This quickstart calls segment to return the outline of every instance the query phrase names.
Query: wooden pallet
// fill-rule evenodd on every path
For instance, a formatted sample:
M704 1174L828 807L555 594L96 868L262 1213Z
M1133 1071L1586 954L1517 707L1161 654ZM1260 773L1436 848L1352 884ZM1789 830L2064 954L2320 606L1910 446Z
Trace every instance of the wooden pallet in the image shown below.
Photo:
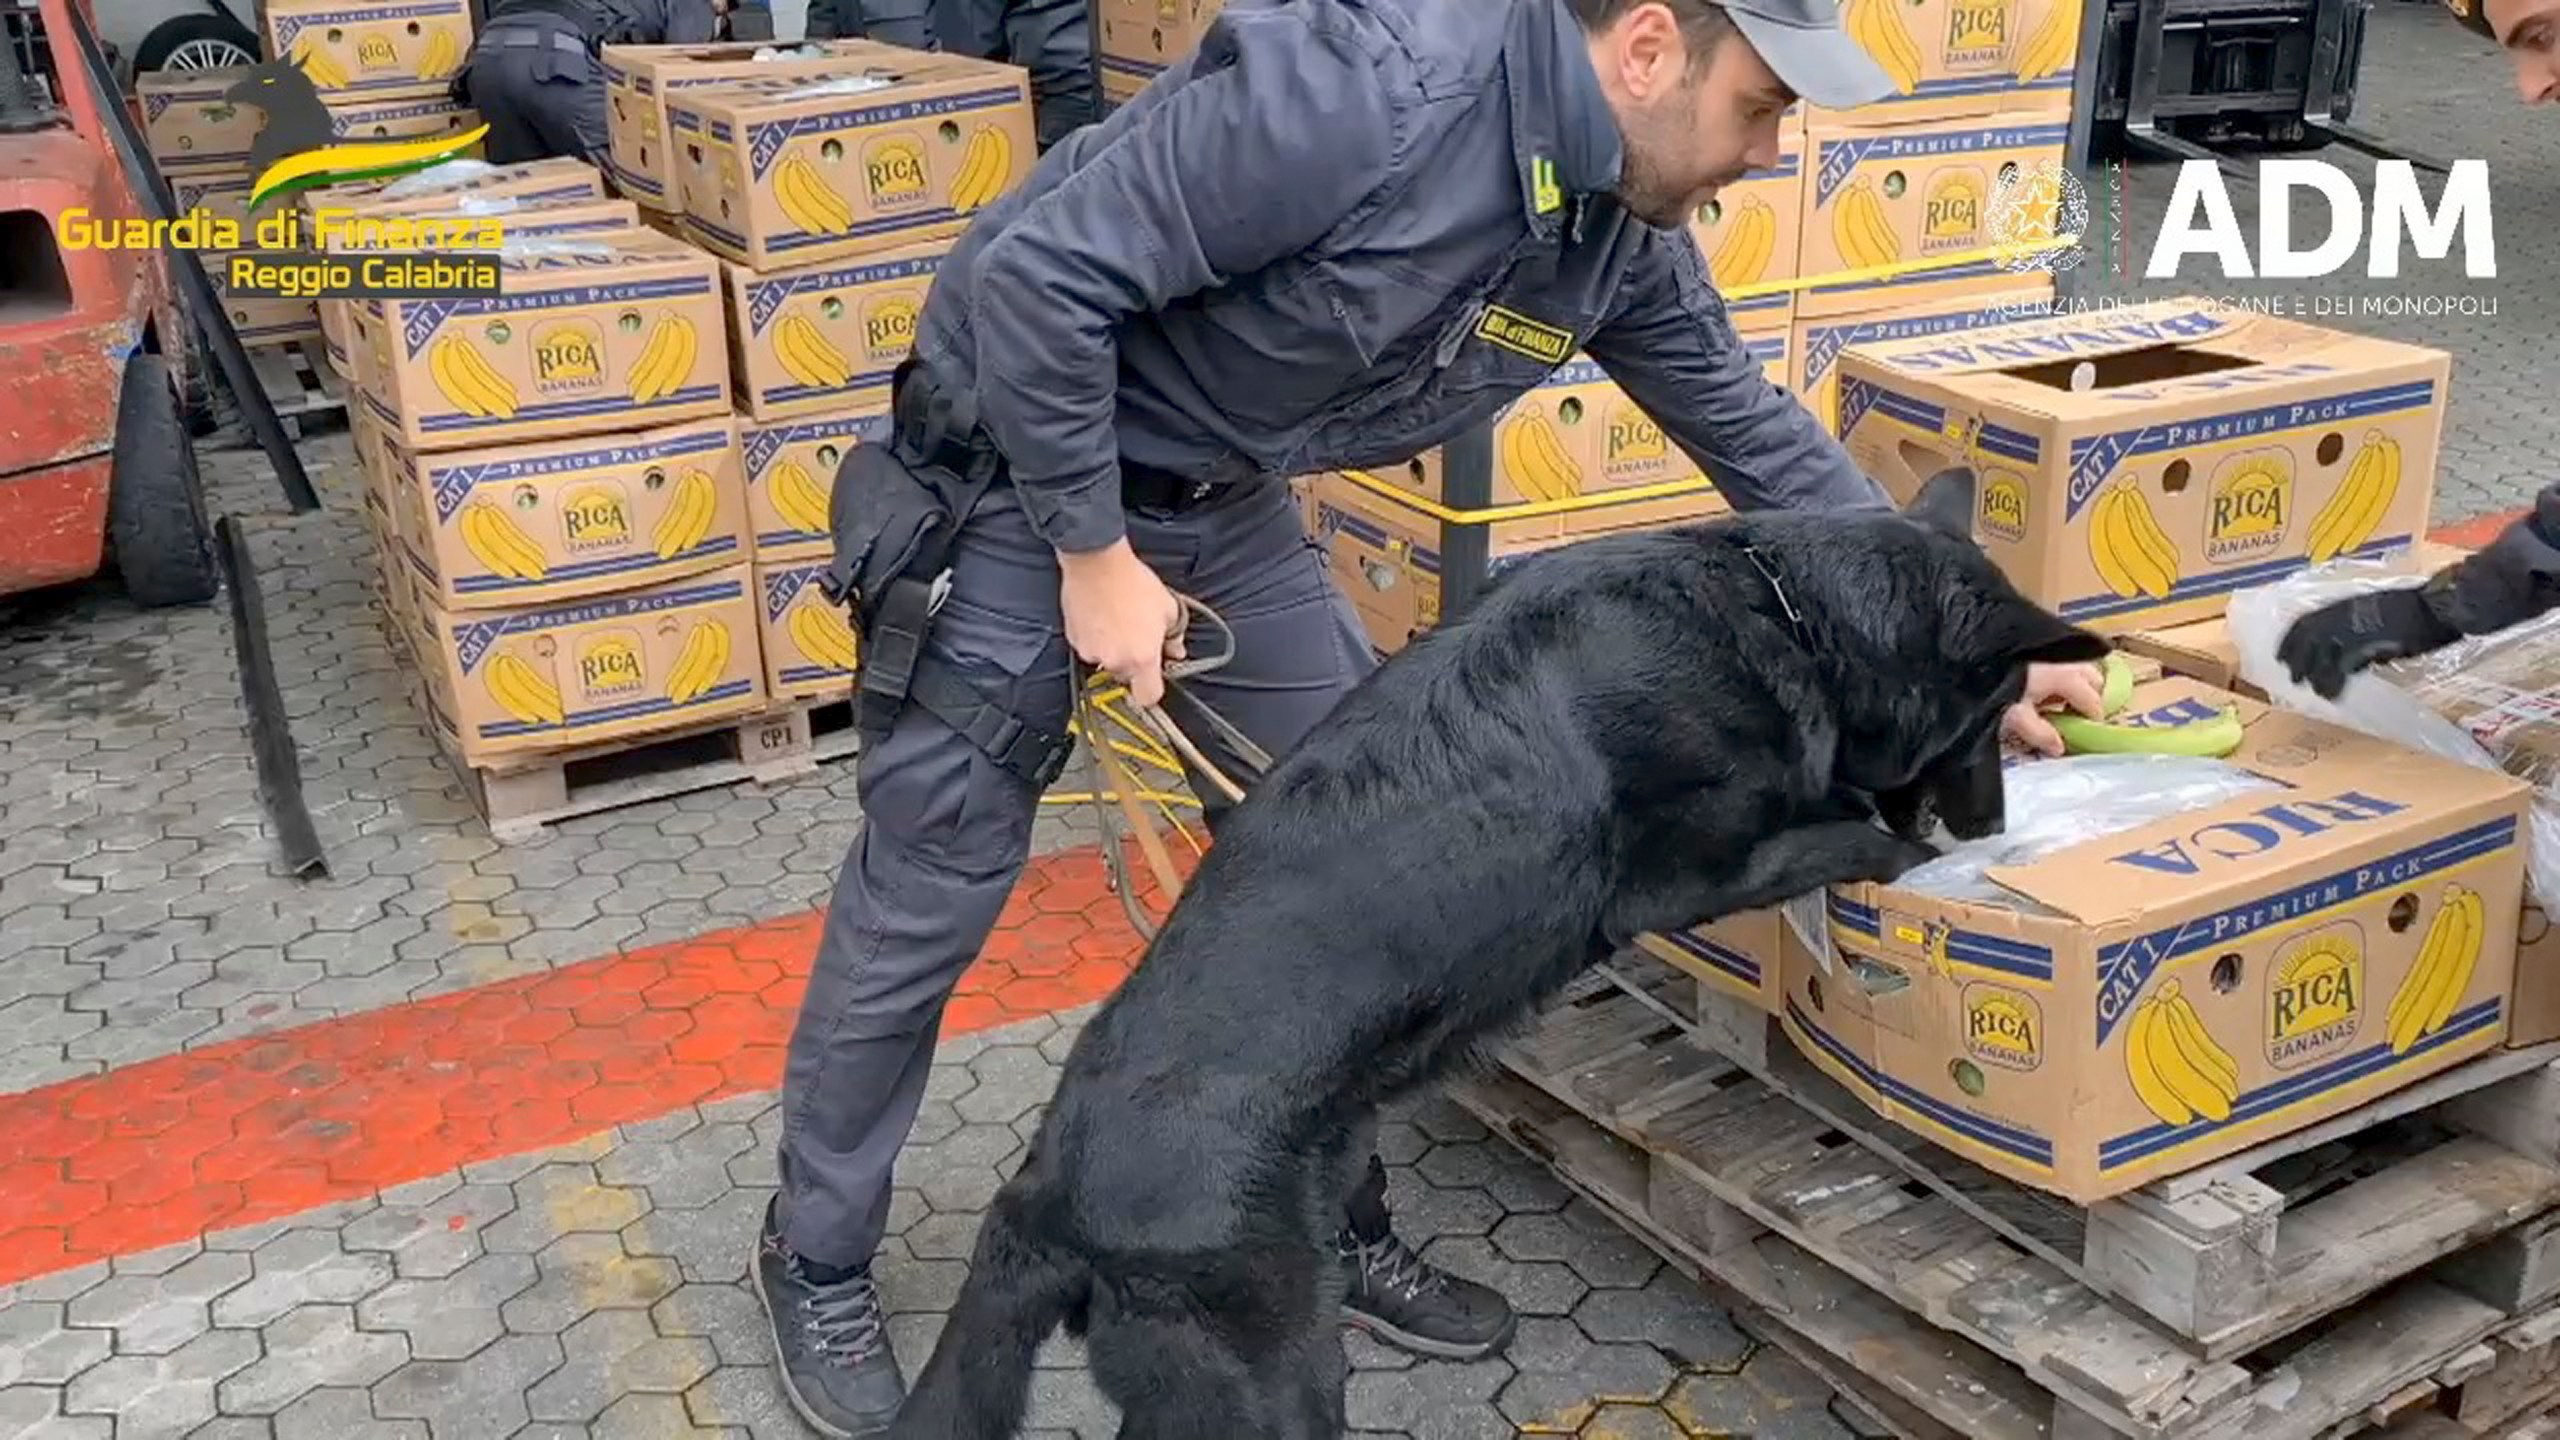
M1934 1186L1876 1150L1705 1045L1669 1016L1661 985L1641 994L1616 973L1595 973L1573 987L1537 1030L1501 1053L1512 1074L1646 1160L1649 1213L1690 1218L1683 1231L1714 1248L1737 1233L1771 1232L1923 1321L1971 1342L2052 1396L2056 1440L2118 1433L2155 1440L2312 1440L2476 1346L2516 1314L2479 1292L2528 1295L2521 1254L2503 1266L2485 1249L2444 1274L2410 1274L2446 1250L2399 1245L2403 1231L2447 1232L2438 1212L2524 1215L2560 1197L2560 1171L2477 1136L2460 1136L2298 1209L2303 1268L2318 1266L2340 1296L2302 1309L2280 1339L2252 1348L2243 1364L2202 1356L2141 1313L2086 1286L1981 1217L2000 1205L1958 1205L1943 1177ZM2384 1274L2387 1257L2420 1257Z
M1745 1324L1827 1362L1814 1367L1907 1440L1938 1440L1950 1431L1973 1440L2089 1440L2129 1433L2169 1440L2336 1440L2353 1435L2430 1440L2527 1440L2512 1413L2520 1405L2548 1408L2555 1398L2534 1385L2554 1364L2546 1331L2560 1324L2560 1309L2517 1320L2431 1279L2406 1280L2297 1338L2251 1358L2251 1369L2174 1355L2158 1375L2165 1412L2137 1425L2129 1414L2099 1415L2053 1383L2079 1361L2113 1379L2138 1373L2162 1348L2145 1349L2129 1327L2120 1358L2043 1347L2029 1365L1995 1352L1958 1325L1941 1328L1837 1264L1843 1245L1867 1247L1890 1235L1910 1261L1958 1289L1980 1260L1981 1232L1968 1236L1944 1203L1908 1195L1902 1208L1839 1175L1805 1177L1796 1190L1800 1214L1822 1218L1810 1246L1717 1197L1689 1165L1626 1139L1510 1072L1454 1082L1450 1096L1669 1261L1740 1303ZM2014 1337L2033 1338L2033 1295L2013 1286ZM2454 1412L2473 1406L2477 1427Z
M507 843L528 839L560 821L745 781L769 784L812 772L822 763L852 754L857 747L848 700L820 703L786 703L755 714L631 738L509 760L503 768L466 763L448 747L445 755L496 840Z
M1882 1118L1805 1059L1770 1016L1705 986L1650 952L1623 956L1604 971L1623 993L2070 1280L2149 1318L2205 1359L2229 1358L2296 1329L2398 1278L2560 1201L2560 1045L2497 1052L2323 1121L2110 1201L2085 1208L1999 1176ZM2514 1293L2487 1296L2510 1308L2560 1293L2560 1269L2524 1276L2522 1254L2504 1272L2521 1277Z
M346 411L348 387L328 361L322 339L312 338L250 348L248 354L253 370L289 437L303 439L307 421Z

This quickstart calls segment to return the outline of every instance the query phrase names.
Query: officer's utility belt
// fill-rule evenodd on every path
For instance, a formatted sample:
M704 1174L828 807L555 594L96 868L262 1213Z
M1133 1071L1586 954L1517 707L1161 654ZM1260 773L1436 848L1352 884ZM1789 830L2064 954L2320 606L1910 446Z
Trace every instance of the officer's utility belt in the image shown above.
M883 738L906 703L935 715L1015 777L1044 789L1064 770L1072 752L1071 735L1026 722L1006 709L978 681L928 654L927 636L951 584L950 560L958 532L1003 471L1001 458L976 425L972 395L931 386L909 358L894 378L890 442L852 447L840 467L830 505L835 555L821 582L826 594L847 605L861 643L853 721L865 745Z

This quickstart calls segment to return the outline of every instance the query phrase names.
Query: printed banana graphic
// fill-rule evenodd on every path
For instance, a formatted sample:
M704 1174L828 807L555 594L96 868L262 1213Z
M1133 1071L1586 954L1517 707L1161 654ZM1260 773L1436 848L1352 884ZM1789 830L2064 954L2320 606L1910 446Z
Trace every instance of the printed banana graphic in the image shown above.
M849 231L853 215L851 207L801 154L787 156L776 170L774 194L792 223L804 232L843 235Z
M442 78L452 72L460 59L459 50L449 29L439 29L426 47L420 62L420 77L426 79Z
M466 504L457 523L465 545L487 570L496 575L519 580L540 580L548 572L543 552L500 506L487 500L474 499Z
M2402 479L2402 458L2399 444L2386 433L2370 430L2350 465L2344 482L2314 519L2310 531L2310 557L2315 564L2355 552L2370 539L2394 501Z
M2140 1102L2166 1126L2184 1126L2200 1116L2218 1123L2229 1119L2238 1096L2236 1062L2213 1040L2175 980L2169 980L2154 997L2141 1002L2129 1024L2126 1049L2127 1072Z
M964 152L962 167L951 185L952 208L961 213L970 212L999 197L1011 175L1012 151L1009 138L993 125L982 125L973 134Z
M1901 95L1914 94L1920 81L1922 57L1899 12L1897 0L1849 0L1845 17L1847 30L1889 75Z
M1721 289L1749 285L1761 279L1774 252L1778 224L1774 209L1756 196L1747 199L1733 215L1725 238L1709 262L1713 281Z
M523 724L565 725L565 713L561 695L555 686L514 653L504 651L492 662L485 681L486 688L493 699L512 716Z
M775 349L789 373L803 385L828 389L842 388L850 381L852 366L846 357L824 337L815 324L798 312L783 317L775 332Z
M1558 500L1579 494L1582 475L1546 416L1532 412L1503 426L1498 443L1498 470L1531 500Z
M727 627L717 620L706 620L697 624L689 635L668 678L667 696L680 705L689 703L716 684L726 672L731 652L731 640Z
M830 495L797 460L785 459L776 468L771 481L771 496L775 509L796 532L815 534L828 534Z
M1832 226L1836 248L1853 269L1893 264L1902 258L1902 246L1883 210L1882 203L1869 179L1862 177L1853 180L1834 206Z
M297 38L289 56L307 75L316 89L325 90L345 89L352 83L346 72L307 34Z
M787 623L789 633L804 655L827 666L849 672L856 668L856 642L848 621L833 606L820 603L795 606Z
M430 351L430 372L439 391L451 405L476 418L510 418L517 412L518 398L512 384L494 369L469 341L448 334L434 343Z
M2180 558L2175 546L2159 525L2146 500L2130 479L2108 487L2090 518L2091 556L2103 580L2118 597L2129 599L2139 594L2166 600L2178 581Z
M638 404L649 404L672 395L691 374L699 344L692 321L684 316L662 315L630 372L628 382L630 396Z
M2482 901L2477 893L2458 885L2449 885L2425 937L2417 961L2395 995L2388 1014L2387 1033L2393 1055L2406 1054L2421 1038L2443 1026L2468 988L2482 948L2484 933Z
M2053 0L2045 19L2020 50L2014 73L2019 82L2032 83L2061 70L2072 53L2081 24L2081 0Z
M670 560L699 546L709 533L716 509L716 491L710 475L701 469L690 469L679 479L672 497L653 532L654 550L661 560Z

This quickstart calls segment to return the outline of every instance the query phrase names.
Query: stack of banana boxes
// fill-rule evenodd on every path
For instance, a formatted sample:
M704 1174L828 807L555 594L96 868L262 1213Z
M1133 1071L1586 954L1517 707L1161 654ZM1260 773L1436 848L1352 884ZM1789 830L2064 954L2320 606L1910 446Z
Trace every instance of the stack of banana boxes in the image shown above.
M540 755L756 713L766 705L717 261L641 224L629 202L608 199L602 174L578 161L554 160L438 178L436 169L371 190L340 188L308 197L313 211L349 211L383 222L428 217L488 229L446 249L494 256L501 293L462 299L361 299L343 309L353 390L350 408L388 612L412 655L433 725L463 761L486 770L518 769Z
M1026 177L1036 155L1027 71L1000 64L850 40L755 58L757 47L607 47L614 166L626 191L659 208L650 222L713 255L727 307L727 340L753 584L764 639L767 689L778 698L816 702L850 694L856 643L841 608L826 601L815 583L833 550L828 515L834 477L849 450L884 437L892 374L911 350L918 316L942 258L975 213Z
M148 71L136 82L148 146L169 185L178 215L218 219L236 227L238 244L217 249L193 244L237 332L246 346L275 346L322 337L313 300L233 295L227 284L230 253L311 249L308 238L257 228L283 211L284 200L249 209L260 137L273 125L310 143L420 140L468 133L480 123L475 114L451 101L450 80L470 48L472 29L466 0L422 0L418 3L298 3L280 0L264 12L271 53L291 54L311 81L318 100L251 67Z

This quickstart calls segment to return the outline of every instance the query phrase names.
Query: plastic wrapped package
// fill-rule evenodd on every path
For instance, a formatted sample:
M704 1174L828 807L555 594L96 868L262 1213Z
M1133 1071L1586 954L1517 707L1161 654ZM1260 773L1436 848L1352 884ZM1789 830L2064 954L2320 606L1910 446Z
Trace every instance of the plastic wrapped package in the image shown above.
M2183 813L2209 808L2243 795L2281 787L2276 783L2225 760L2148 754L2106 754L2020 762L2004 769L2004 830L1977 840L1958 843L1941 833L1942 854L1898 878L1895 887L1934 897L2043 915L2053 912L2000 885L1989 873L1994 868L2029 864L2078 845ZM1827 967L1833 959L1823 891L1789 900L1783 909L1796 934Z
M2560 896L2560 610L2493 634L2466 638L2429 654L2373 667L2352 677L2334 702L2297 683L2276 654L2293 621L2320 607L2358 594L2425 583L2423 578L2364 561L2339 561L2233 597L2226 622L2243 677L2285 708L2432 754L2512 775L2533 785L2527 876L2532 898L2541 903Z

